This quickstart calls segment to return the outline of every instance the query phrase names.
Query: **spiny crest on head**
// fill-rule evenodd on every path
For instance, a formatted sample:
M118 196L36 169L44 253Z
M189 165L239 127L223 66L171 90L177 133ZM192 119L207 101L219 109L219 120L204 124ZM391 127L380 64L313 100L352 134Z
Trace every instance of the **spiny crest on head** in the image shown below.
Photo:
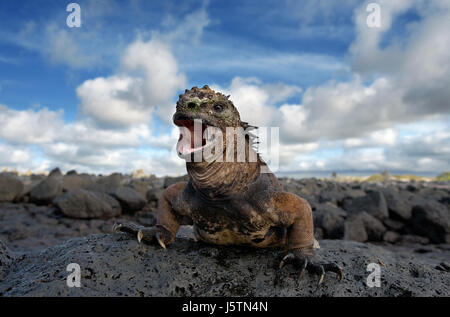
M201 89L196 86L192 87L190 90L186 89L183 95L180 95L180 99L184 96L193 97L197 97L200 99L206 98L211 99L215 98L216 99L221 100L228 101L230 96L226 96L220 92L216 92L209 87L208 85L204 85Z

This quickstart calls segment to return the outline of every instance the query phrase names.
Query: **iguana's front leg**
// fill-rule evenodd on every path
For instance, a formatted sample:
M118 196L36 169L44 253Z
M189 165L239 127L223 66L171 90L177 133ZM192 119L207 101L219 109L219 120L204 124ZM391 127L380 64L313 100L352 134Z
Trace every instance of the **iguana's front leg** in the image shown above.
M273 194L271 199L281 225L287 227L287 238L286 243L287 253L280 262L280 269L286 264L291 264L299 270L299 277L302 277L305 271L319 275L319 280L318 284L322 283L326 271L336 272L340 280L343 278L343 269L334 263L316 263L313 261L315 244L313 219L311 209L307 201L294 194L283 192Z
M144 241L151 243L157 242L165 249L167 245L171 244L174 240L183 219L183 216L174 207L178 207L178 201L187 183L178 183L168 187L164 192L159 202L156 214L157 222L155 226L149 227L140 226L133 223L115 223L113 227L113 232L124 232L136 235L139 242Z

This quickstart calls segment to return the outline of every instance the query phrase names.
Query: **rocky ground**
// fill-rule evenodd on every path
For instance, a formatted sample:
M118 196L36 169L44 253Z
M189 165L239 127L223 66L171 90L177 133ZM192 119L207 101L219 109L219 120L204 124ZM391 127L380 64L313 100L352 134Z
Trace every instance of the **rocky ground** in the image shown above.
M320 287L316 288L317 276L309 275L298 281L294 268L287 268L280 272L275 269L280 253L275 250L252 250L247 248L206 246L192 241L189 227L184 227L175 243L167 251L148 245L139 245L135 239L122 234L111 234L112 224L117 221L133 221L145 225L154 224L153 212L164 188L187 177L171 178L144 177L138 179L125 175L115 174L104 177L70 172L64 175L57 168L48 175L17 176L12 174L0 173L0 296L119 295L152 295L311 296L450 296L450 184L443 182L423 182L345 183L313 179L281 179L286 189L307 199L313 207L316 235L322 245L317 258L338 263L345 268L345 278L340 284L331 272ZM66 265L73 262L80 264L82 271L82 288L68 288L66 284ZM368 263L378 263L381 268L381 287L370 288L366 284Z

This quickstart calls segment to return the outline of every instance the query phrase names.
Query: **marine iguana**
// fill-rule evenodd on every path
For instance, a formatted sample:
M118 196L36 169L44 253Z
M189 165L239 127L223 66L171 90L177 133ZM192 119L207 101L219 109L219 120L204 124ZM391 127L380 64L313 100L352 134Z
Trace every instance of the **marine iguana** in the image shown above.
M194 87L180 95L173 118L174 124L180 127L181 132L177 147L178 154L185 159L190 181L177 183L167 188L160 199L156 213L157 222L155 226L145 227L130 223L114 224L113 232L125 232L137 235L138 242L158 243L163 248L172 243L181 224L192 224L196 239L208 243L219 245L244 245L258 248L281 247L286 253L279 265L280 269L286 264L291 264L298 269L300 278L306 271L320 275L318 284L322 283L326 271L336 272L341 280L344 272L336 263L317 263L313 261L314 249L319 247L314 237L312 210L307 201L294 194L284 191L274 174L260 172L268 166L255 151L251 145L253 139L247 132L245 140L245 161L229 161L216 159L230 147L231 142L235 143L235 137L227 138L227 128L242 128L250 131L253 126L241 121L239 113L228 96L214 91L206 85L202 88ZM193 156L211 147L211 129L224 134L216 139L223 142L221 149L211 151L213 159L192 160ZM200 134L194 133L194 124L201 119ZM233 146L234 159L238 153L238 146ZM248 159L253 155L257 160Z

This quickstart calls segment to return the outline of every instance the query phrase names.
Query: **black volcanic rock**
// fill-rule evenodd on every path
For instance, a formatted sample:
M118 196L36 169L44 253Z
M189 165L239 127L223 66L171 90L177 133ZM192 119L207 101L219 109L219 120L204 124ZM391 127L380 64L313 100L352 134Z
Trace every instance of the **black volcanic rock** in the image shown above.
M379 191L370 191L364 196L358 197L351 199L345 199L343 203L343 208L351 213L356 214L364 211L379 219L384 219L389 217L386 201L383 194Z
M406 296L450 296L450 273L437 268L440 264L427 255L393 252L378 246L349 241L329 240L320 240L321 248L317 253L317 260L334 262L344 267L345 276L340 282L334 273L327 273L321 286L317 287L317 275L307 273L299 280L297 270L288 266L279 271L278 262L282 251L270 249L254 249L238 247L211 246L179 238L166 251L158 246L139 244L134 237L124 234L109 235L92 235L81 238L75 238L41 252L31 253L8 263L8 273L0 285L0 295L5 296L253 296ZM66 284L68 273L66 269L69 263L78 263L81 269L81 288L69 288ZM367 287L368 263L385 263L381 267L381 287Z
M450 210L444 205L437 202L429 201L423 204L414 206L412 210L411 224L413 229L417 234L428 237L433 243L450 243Z

